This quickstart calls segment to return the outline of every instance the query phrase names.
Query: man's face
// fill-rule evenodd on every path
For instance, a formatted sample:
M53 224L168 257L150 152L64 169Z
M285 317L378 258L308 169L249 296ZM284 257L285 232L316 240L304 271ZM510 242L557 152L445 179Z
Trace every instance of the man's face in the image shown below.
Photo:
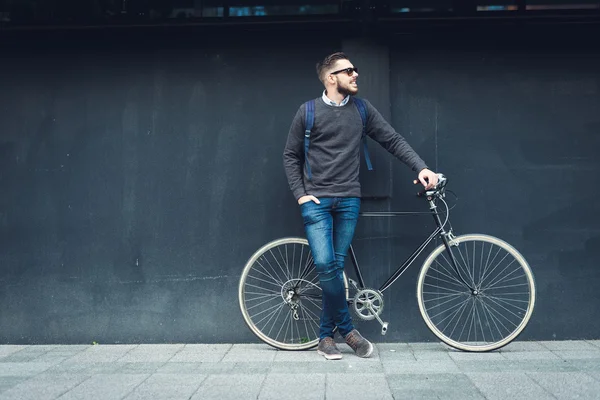
M358 74L357 70L349 60L338 60L329 73L336 83L336 87L339 93L345 96L348 95L354 95L358 93L358 89L357 82Z

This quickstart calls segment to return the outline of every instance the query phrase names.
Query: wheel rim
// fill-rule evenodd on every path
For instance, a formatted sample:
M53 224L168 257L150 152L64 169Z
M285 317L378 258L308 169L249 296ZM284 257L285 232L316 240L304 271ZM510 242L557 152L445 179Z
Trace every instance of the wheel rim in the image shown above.
M240 278L239 291L239 302L244 320L253 333L266 343L280 349L291 350L299 350L311 348L318 344L322 296L317 273L307 240L302 238L284 238L269 243L258 250L248 261Z
M460 280L452 267L447 253L443 244L437 247L426 260L420 274L418 284L418 302L421 313L427 325L434 334L448 345L466 351L490 351L506 345L516 338L522 331L530 319L535 304L535 286L533 276L527 263L520 253L507 243L497 238L485 235L464 235L453 239L452 251L458 264L459 271L465 280L474 290L470 290Z

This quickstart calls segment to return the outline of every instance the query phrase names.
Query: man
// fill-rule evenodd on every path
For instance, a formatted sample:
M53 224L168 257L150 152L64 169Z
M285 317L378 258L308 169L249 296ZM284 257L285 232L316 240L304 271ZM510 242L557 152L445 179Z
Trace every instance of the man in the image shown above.
M335 326L346 342L359 357L370 357L374 346L354 328L345 298L342 273L346 255L353 237L360 207L361 188L359 183L360 153L363 128L362 118L352 96L358 93L358 71L344 53L339 52L330 55L317 64L317 73L325 89L321 97L314 101L314 124L310 134L309 150L306 158L304 145L306 105L301 106L293 119L283 154L285 171L291 191L299 204L307 238L318 274L323 295L318 350L319 354L330 360L343 358L333 339ZM368 101L364 100L367 109L366 134L418 173L418 179L428 190L437 184L437 176L413 150L403 137L394 130Z

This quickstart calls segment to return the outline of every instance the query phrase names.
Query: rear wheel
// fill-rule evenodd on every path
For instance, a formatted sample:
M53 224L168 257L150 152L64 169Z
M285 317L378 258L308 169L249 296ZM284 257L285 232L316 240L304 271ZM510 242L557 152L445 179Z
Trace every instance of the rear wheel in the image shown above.
M255 252L244 267L239 284L239 304L244 320L252 332L265 343L282 350L304 350L317 346L319 339L319 330L322 300L322 293L310 248L306 239L293 237L278 239L266 244ZM344 285L348 297L348 282L344 273Z
M418 304L422 315L429 329L441 340L450 346L461 350L479 352L499 349L512 341L523 331L533 312L536 296L534 277L527 262L519 252L506 242L492 236L477 234L470 234L453 238L449 243L460 274L469 286L465 285L453 267L446 247L442 244L431 253L424 263L420 272L417 289Z

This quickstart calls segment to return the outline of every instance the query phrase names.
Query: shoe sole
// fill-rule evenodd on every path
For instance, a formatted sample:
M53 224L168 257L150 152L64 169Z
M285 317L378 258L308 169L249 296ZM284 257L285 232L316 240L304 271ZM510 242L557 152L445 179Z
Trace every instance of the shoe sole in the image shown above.
M328 360L337 360L342 359L342 355L341 354L335 355L330 355L323 352L319 350L317 350L317 352L318 354L323 356L324 357Z
M374 350L374 348L373 344L369 342L369 348L368 352L364 355L359 355L359 357L363 358L367 358L371 356Z

